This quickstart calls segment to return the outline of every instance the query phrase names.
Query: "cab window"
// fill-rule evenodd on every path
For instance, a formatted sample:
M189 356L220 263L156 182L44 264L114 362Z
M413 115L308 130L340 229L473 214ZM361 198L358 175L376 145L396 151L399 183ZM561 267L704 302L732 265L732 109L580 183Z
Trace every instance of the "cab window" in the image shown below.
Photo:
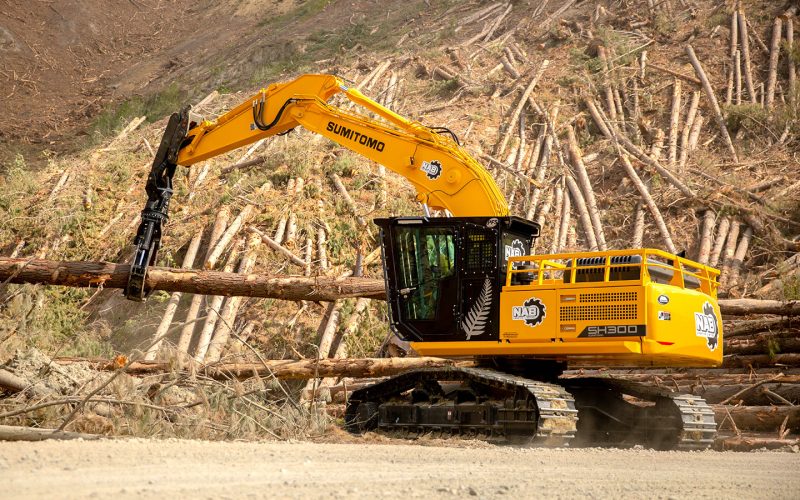
M404 318L412 320L431 320L435 318L440 293L439 284L442 279L452 276L455 272L455 241L454 230L447 228L397 227L396 234L397 258L399 262L398 271L398 283L401 294L401 307Z

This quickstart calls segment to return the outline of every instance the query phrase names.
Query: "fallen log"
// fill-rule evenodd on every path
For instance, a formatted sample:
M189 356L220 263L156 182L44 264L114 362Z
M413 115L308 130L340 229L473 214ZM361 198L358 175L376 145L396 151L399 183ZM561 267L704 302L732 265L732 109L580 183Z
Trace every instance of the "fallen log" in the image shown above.
M747 373L729 373L729 370L721 369L690 369L685 372L672 372L641 370L636 369L632 372L611 370L601 371L567 372L560 378L575 378L589 376L611 377L625 380L634 381L657 385L666 385L674 387L689 387L693 385L703 386L707 388L717 385L740 385L740 389L746 385L774 379L780 372L771 369L768 373L759 372ZM775 384L800 384L800 374L782 375Z
M738 339L724 342L724 350L725 354L768 354L769 352L792 353L800 352L800 338L772 338L768 336L755 339Z
M770 449L776 449L788 447L792 447L800 445L800 439L788 439L768 438L757 436L733 436L731 437L718 437L715 441L714 447L718 450L739 451L750 451L763 448Z
M748 299L720 299L719 304L722 315L733 316L740 316L754 314L772 314L792 316L800 314L800 300L787 301ZM0 278L2 276L0 271Z
M178 291L205 295L246 296L292 300L329 301L350 297L363 297L386 300L383 279L314 277L276 277L267 275L228 273L215 271L152 267L148 271L145 281L146 290ZM0 282L19 284L28 283L80 287L126 288L130 268L129 264L118 264L106 262L64 262L36 259L18 259L0 258Z
M710 404L728 404L761 405L784 404L788 401L793 404L800 402L800 386L796 383L786 383L782 380L786 377L781 377L770 383L768 379L752 383L717 385L708 385L704 383L698 383L680 388L682 392L687 392L702 397Z
M0 390L3 390L15 393L23 391L31 385L27 381L4 369L0 369Z
M731 428L730 420L732 419L737 429L755 431L777 431L786 421L785 428L795 431L800 427L800 406L745 406L723 405L712 405L716 421L719 428Z
M41 441L50 439L63 440L78 439L91 440L102 439L106 437L100 435L62 431L58 431L54 429L36 428L18 426L0 425L0 441Z
M412 358L366 358L279 360L265 360L259 363L220 363L196 368L195 372L202 373L215 379L227 380L232 378L243 379L255 376L262 377L272 377L285 380L299 380L328 377L339 377L362 378L391 376L410 369L431 368L440 368L456 365L453 360L430 357L416 357ZM134 361L127 366L126 373L133 375L147 375L175 371L175 366L167 362L147 361ZM86 362L95 369L105 371L116 371L120 366L113 361L105 360L90 360L82 358L55 358L54 362L64 365L79 362Z
M796 366L800 365L800 353L789 353L787 354L780 354L770 355L766 354L756 355L742 355L734 354L729 356L725 355L722 366L726 368L735 367L764 366L772 366L779 365Z

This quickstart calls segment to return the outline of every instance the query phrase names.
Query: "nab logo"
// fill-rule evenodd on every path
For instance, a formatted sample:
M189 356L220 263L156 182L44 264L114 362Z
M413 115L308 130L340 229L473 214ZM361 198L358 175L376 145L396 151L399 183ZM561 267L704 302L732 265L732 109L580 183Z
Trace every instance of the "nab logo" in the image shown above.
M714 351L717 347L718 343L719 331L718 322L713 307L709 302L705 302L702 313L695 312L696 336L706 338L708 347L710 351Z
M437 160L430 161L432 162L423 161L420 169L425 172L428 178L432 180L438 179L441 175L442 171L442 167L441 163Z
M520 239L514 239L511 245L504 245L505 260L511 257L519 257L525 255L525 249L524 245Z
M546 316L546 309L544 304L539 299L534 297L525 301L522 306L512 306L512 320L523 321L527 326L534 327L540 324Z

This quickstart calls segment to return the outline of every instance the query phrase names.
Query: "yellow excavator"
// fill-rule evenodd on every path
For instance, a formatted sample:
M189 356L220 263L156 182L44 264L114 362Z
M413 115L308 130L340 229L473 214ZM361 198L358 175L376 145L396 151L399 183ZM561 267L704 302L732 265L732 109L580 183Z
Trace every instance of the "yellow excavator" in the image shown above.
M699 449L712 444L716 429L712 410L701 398L607 377L558 378L571 361L585 366L672 367L714 367L722 363L722 322L717 302L718 270L653 248L545 255L529 255L541 228L536 223L509 215L508 205L489 172L465 151L452 131L444 127L428 127L394 113L335 76L309 74L286 83L272 84L211 122L194 115L188 106L170 117L147 181L148 198L134 243L137 247L125 294L131 300L144 300L148 292L143 286L147 268L155 263L172 193L172 181L177 165L188 166L267 137L285 134L300 125L382 165L410 181L427 215L375 219L379 225L391 330L422 355L474 359L474 366L409 371L352 392L345 413L345 427L354 432L373 430L408 433L441 432L486 436L511 442L626 446L639 444L661 449ZM380 119L338 107L328 102L338 93ZM430 209L443 210L447 217L430 217Z

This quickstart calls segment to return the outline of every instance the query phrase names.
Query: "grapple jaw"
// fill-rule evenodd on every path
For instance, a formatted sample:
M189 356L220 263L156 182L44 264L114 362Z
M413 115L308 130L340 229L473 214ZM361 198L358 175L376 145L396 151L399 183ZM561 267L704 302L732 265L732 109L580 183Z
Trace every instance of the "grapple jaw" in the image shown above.
M162 237L162 228L167 221L170 199L173 193L172 181L177 165L178 154L184 142L190 126L190 106L186 106L179 112L171 115L149 173L145 190L148 198L144 208L141 213L141 222L134 240L136 249L129 273L128 283L124 293L127 299L142 302L151 292L144 287L148 267L155 264Z

